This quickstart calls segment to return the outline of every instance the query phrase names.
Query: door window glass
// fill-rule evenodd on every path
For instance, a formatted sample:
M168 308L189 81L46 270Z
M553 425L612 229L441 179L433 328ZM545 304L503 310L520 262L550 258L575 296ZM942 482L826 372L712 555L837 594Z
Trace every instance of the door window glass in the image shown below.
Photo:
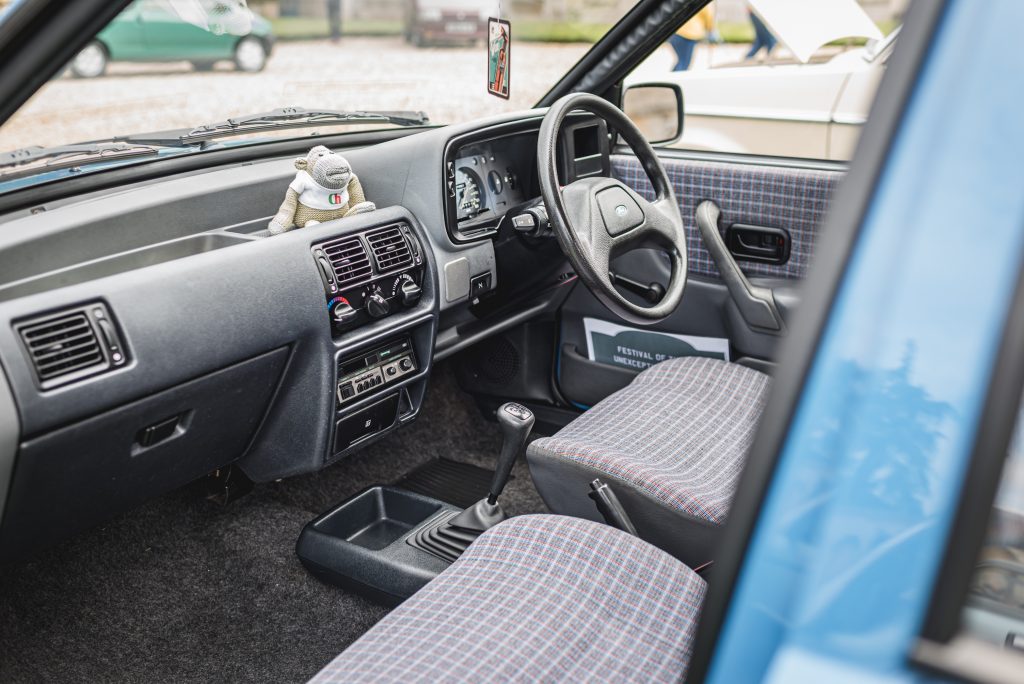
M686 150L837 160L849 160L897 38L906 2L867 0L816 0L812 3L793 3L786 0L715 0L685 24L626 79L626 87L646 83L676 83L682 88L684 103L683 135L668 146Z

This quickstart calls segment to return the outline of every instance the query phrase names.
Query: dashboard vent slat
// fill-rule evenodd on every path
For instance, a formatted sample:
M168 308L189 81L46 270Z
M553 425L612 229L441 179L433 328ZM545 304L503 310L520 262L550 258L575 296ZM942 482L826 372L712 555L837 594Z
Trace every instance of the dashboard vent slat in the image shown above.
M19 332L40 382L51 381L70 374L108 364L95 331L84 312L78 311L24 326Z
M330 263L335 275L339 289L369 277L372 273L372 268L366 251L358 237L349 237L327 243L322 247L324 254Z
M412 263L412 254L409 246L398 225L367 233L367 241L374 256L379 272L383 273L396 269L406 267Z
M53 349L40 351L35 357L38 364L43 364L59 356L67 357L71 355L71 352L94 350L96 345L95 337L87 336L81 336L73 340L73 339L53 344Z

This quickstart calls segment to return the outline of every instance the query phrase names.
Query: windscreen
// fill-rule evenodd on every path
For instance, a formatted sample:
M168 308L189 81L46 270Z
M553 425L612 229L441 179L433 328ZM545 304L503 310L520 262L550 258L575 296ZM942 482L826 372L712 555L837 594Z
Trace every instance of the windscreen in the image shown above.
M77 143L132 138L168 142L167 137L138 135L169 130L189 132L207 125L288 108L310 111L401 113L398 117L344 121L324 116L316 126L219 128L216 141L189 139L189 149L243 143L275 137L299 137L403 125L456 123L533 106L633 4L633 0L596 0L588 2L465 0L137 0L126 7L0 129L0 155L21 149L45 149ZM487 21L493 17L508 21L511 31L507 99L488 93ZM0 21L35 0L0 1ZM0 191L10 169L0 166ZM107 159L119 158L116 149Z

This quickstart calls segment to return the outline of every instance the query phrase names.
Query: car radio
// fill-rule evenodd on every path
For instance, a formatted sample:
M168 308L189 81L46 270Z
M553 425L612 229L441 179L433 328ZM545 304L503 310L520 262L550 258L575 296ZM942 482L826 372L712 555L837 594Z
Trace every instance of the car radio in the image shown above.
M338 365L338 374L337 395L340 406L395 382L417 371L418 367L410 338L404 337L368 352L362 353L343 359Z
M420 300L424 265L424 256L420 245L407 223L401 222L314 244L311 249L325 288L327 308L332 324L337 331L344 331L414 305Z

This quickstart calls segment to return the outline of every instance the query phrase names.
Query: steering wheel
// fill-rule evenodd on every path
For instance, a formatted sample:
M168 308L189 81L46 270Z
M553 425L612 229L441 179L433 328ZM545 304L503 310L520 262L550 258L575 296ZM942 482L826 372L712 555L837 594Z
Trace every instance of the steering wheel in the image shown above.
M603 99L588 93L575 93L562 97L550 107L541 124L538 143L538 165L541 193L554 231L564 252L584 284L611 312L632 323L646 325L663 320L677 308L682 299L687 273L687 250L684 226L669 178L653 149L636 126L620 109ZM651 203L616 179L604 177L585 177L561 188L557 172L557 151L560 131L568 113L582 109L603 119L622 136L639 160L655 190L656 198ZM610 272L610 262L616 255L640 247L657 247L667 252L671 261L671 275L663 296L655 305L643 306L631 302L615 289Z

